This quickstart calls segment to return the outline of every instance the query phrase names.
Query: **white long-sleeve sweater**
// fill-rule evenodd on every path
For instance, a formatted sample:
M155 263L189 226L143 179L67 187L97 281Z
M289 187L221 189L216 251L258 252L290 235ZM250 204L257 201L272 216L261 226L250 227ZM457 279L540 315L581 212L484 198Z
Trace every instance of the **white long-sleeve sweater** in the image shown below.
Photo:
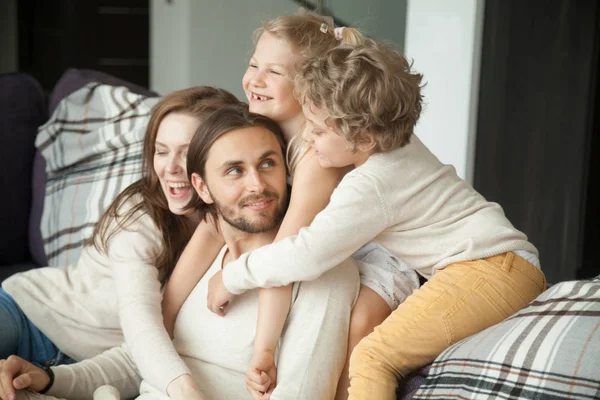
M538 252L523 233L513 227L498 204L487 201L465 181L457 176L454 167L442 164L415 134L409 145L391 152L374 154L362 165L347 174L334 191L327 207L317 215L310 226L302 229L298 234L252 251L225 266L223 273L224 284L231 293L238 294L253 288L282 286L294 282L314 279L349 256L371 239L377 242L426 278L430 278L435 270L455 262L478 259L516 250L524 250L537 256Z
M317 280L294 286L292 305L278 349L278 384L271 397L275 400L302 399L333 399L346 354L347 332L352 305L358 295L359 281L356 265L350 260L345 260L342 264L332 269ZM236 303L223 318L211 312L207 307L208 281L221 268L225 251L225 247L186 300L179 313L174 330L174 344L191 371L192 376L207 399L231 400L250 399L252 395L245 389L245 371L252 356L258 309L258 291L250 291L235 299ZM61 398L76 400L89 398L97 387L108 384L116 387L124 397L133 396L139 387L144 399L168 400L167 396L144 381L141 386L135 366L128 354L125 345L110 350L92 359L71 365L54 367L55 382L48 394Z
M97 251L92 245L84 248L77 263L64 267L49 267L31 270L14 276L4 281L1 286L12 296L28 318L63 352L77 360L87 359L121 344L126 340L129 349L139 366L143 377L162 390L175 378L189 372L186 366L177 353L165 329L160 329L163 325L161 306L162 295L158 278L158 271L153 262L162 249L159 230L147 214L140 215L127 229L119 230L109 241L108 254ZM138 196L123 204L123 211L140 200Z

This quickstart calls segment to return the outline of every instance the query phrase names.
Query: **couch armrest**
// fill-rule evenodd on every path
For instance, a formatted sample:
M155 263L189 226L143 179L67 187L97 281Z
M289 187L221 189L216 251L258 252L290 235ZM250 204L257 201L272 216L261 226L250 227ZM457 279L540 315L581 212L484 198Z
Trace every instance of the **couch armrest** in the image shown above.
M30 262L31 258L28 246L28 226L31 203L31 190L33 158L35 150L34 143L37 132L37 128L47 120L46 96L38 82L28 74L20 73L0 74L0 169L1 173L0 186L0 252L0 270L6 265L13 265Z

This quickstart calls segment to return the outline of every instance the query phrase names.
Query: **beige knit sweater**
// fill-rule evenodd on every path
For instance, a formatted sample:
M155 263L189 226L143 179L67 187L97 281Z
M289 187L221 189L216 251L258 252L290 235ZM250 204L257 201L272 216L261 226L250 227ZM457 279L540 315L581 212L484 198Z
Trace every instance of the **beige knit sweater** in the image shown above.
M300 230L299 234L252 251L225 266L223 276L225 286L232 293L239 294L249 289L287 285L292 282L311 280L343 261L371 239L377 242L426 278L430 278L435 270L456 262L483 258L510 251L523 250L537 256L538 252L523 233L513 227L498 204L487 201L465 181L457 176L454 167L442 164L417 137L413 136L409 145L395 151L373 155L362 165L347 174L335 190L327 207L318 214L310 226Z

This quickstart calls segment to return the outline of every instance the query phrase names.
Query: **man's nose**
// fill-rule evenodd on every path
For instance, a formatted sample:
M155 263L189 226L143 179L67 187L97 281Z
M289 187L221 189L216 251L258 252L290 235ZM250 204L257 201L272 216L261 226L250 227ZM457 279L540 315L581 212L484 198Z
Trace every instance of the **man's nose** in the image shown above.
M252 170L247 176L248 180L247 185L248 190L252 192L261 193L266 189L266 185L264 180L260 172L256 170Z

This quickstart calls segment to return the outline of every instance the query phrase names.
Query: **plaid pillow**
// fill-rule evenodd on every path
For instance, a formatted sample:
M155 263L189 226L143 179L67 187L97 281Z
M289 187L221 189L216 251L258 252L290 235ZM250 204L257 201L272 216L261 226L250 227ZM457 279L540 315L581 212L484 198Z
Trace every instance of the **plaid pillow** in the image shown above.
M104 211L121 191L141 177L141 156L144 136L151 110L157 99L134 94L124 87L117 87L95 83L91 83L62 99L48 123L40 128L36 141L36 146L45 158L47 179L43 213L40 227L49 266L67 265L76 262L85 242L91 235L95 225Z
M506 320L479 333L463 340L450 347L436 359L424 384L415 395L414 399L486 399L490 398L509 399L600 399L600 276L592 280L564 282L551 287L525 308Z

